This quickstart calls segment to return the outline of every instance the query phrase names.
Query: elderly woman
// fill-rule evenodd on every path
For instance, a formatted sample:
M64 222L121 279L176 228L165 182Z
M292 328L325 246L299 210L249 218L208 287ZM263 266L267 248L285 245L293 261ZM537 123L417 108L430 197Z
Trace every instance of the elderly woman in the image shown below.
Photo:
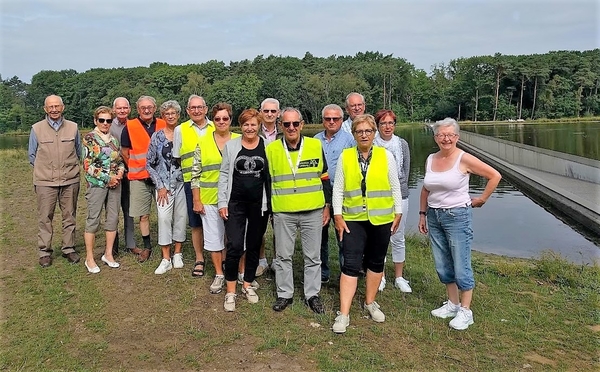
M394 157L401 188L402 198L402 213L405 217L408 213L409 202L408 200L409 192L408 182L410 167L410 153L408 144L405 140L394 134L396 123L396 114L391 110L387 109L383 109L376 112L375 119L378 128L378 132L373 143L390 151ZM403 271L405 260L405 238L404 234L406 222L406 218L403 218L397 231L391 236L390 240L392 251L392 259L394 263L395 277L394 286L402 292L408 293L412 292L409 281L403 278ZM386 282L384 274L378 290L384 290Z
M382 147L373 146L376 129L375 119L370 115L359 115L354 118L352 125L352 132L357 143L356 147L348 148L343 151L338 161L333 190L333 204L335 228L342 243L343 258L342 273L340 279L340 308L333 327L334 333L344 333L349 323L349 314L352 301L357 288L357 279L362 268L366 269L366 290L364 307L375 322L385 322L385 316L375 299L383 273L384 261L391 235L397 231L402 217L401 201L402 197L394 156Z
M502 176L494 169L473 156L458 149L456 145L459 138L459 124L453 119L447 118L433 124L434 139L439 148L439 152L429 155L426 161L426 171L420 197L419 231L424 234L428 233L432 249L435 266L440 281L446 285L448 299L441 307L431 311L432 315L441 318L453 318L449 323L450 327L459 330L466 330L473 322L473 314L470 308L475 281L471 266L472 218L472 207L481 207L494 191ZM485 188L481 195L472 199L469 195L469 177L472 173L488 179Z
M223 159L220 170L218 202L219 214L225 222L225 228L227 239L227 253L225 263L226 292L224 306L225 311L235 311L236 283L239 264L245 248L245 264L242 288L242 292L250 303L256 303L259 299L253 284L259 261L259 253L262 243L262 238L266 230L269 216L269 175L264 140L259 135L262 116L256 109L245 109L238 118L242 131L242 136L231 140L225 146L223 152Z
M183 181L182 169L172 158L174 128L178 125L181 109L178 101L170 100L163 103L159 109L161 116L166 121L166 127L156 132L152 135L146 158L146 168L155 186L155 197L157 206L158 224L158 243L161 247L162 253L162 259L154 274L161 275L174 268L183 268L182 242L184 242L186 237L187 209ZM171 260L171 244L174 244L174 254Z
M85 196L88 206L84 237L86 252L85 266L90 273L99 273L100 269L95 262L93 253L95 242L95 236L100 224L102 207L104 206L106 214L105 222L106 238L106 248L101 260L113 269L121 266L113 259L113 246L115 239L118 222L121 192L121 181L125 170L125 166L120 153L120 145L118 140L110 134L110 128L115 115L109 107L101 106L96 109L94 113L95 129L84 136L82 154L85 177L87 184L87 191Z
M218 189L219 173L221 166L223 149L229 140L241 136L238 134L229 132L232 118L232 106L226 103L217 103L211 109L215 130L210 134L202 136L199 140L199 144L194 153L191 184L193 200L193 210L201 215L204 232L204 249L211 252L211 259L215 268L215 277L209 289L211 294L221 293L225 281L223 270L224 252L224 237L225 233L224 220L220 217L217 205L218 200L217 193Z

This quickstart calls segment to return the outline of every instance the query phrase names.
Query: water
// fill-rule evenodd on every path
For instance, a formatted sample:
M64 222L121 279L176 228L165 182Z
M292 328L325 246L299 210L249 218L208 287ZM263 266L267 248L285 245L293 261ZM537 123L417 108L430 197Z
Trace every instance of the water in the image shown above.
M473 209L473 222L474 234L473 249L478 251L513 257L528 258L540 257L543 251L552 251L577 264L600 262L600 248L525 196L521 192L503 179L500 184L483 208ZM470 127L464 126L462 130L469 130L510 140L597 159L600 155L600 123L580 124L564 123L562 124L539 124L533 125L513 124ZM397 134L406 139L411 150L411 171L409 179L409 212L407 216L407 232L418 234L419 196L425 170L424 165L427 156L438 149L431 135L422 125L409 127L398 127ZM0 136L0 148L27 148L27 136L10 137ZM478 177L472 175L470 183L472 195L482 192L483 181ZM307 136L314 134L306 131Z

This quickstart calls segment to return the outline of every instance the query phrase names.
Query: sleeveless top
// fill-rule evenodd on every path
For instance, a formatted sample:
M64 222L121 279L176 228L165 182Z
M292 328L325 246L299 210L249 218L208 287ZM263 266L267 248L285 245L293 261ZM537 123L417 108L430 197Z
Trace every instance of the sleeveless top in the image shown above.
M468 206L472 203L469 194L469 183L470 173L465 174L460 171L459 165L464 152L461 151L456 160L454 165L447 171L439 172L432 171L431 166L433 154L429 155L426 162L426 171L424 179L424 187L430 192L428 198L428 207L433 208L451 208Z

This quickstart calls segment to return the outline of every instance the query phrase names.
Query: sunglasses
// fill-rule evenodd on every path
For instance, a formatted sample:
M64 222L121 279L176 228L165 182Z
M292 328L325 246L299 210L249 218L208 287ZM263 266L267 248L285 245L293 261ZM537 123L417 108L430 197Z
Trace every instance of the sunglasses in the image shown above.
M265 113L277 113L278 110L274 109L263 109L262 112Z
M325 117L323 118L325 122L332 122L330 121L336 122L342 119L341 117Z
M295 128L299 127L301 122L299 121L296 121L292 122L282 122L283 127L288 128L289 128L292 124L294 128Z
M103 124L105 123L110 124L112 123L113 119L97 118L98 123Z
M224 118L219 117L215 117L213 120L213 121L218 122L226 122L230 120L230 118L228 117L222 117Z

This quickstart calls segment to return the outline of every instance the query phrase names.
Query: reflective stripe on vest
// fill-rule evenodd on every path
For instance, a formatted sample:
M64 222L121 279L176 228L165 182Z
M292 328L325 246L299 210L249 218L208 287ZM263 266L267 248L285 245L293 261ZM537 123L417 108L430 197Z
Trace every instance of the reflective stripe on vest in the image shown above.
M201 203L209 205L215 205L218 201L218 183L222 156L217 146L216 142L212 133L211 134L200 137L199 142L201 157L201 161L202 169L199 181ZM232 133L230 139L232 139L240 136L240 134Z
M146 157L148 148L150 144L150 137L148 133L137 117L136 119L127 120L127 128L129 135L131 144L131 148L129 151L128 172L127 176L129 180L141 180L149 178L150 176L146 169ZM155 125L155 132L156 132L166 127L166 123L163 119L157 118Z
M266 149L272 186L272 194L271 201L273 212L300 212L313 210L324 207L325 201L322 186L321 176L323 169L323 163L321 142L317 139L302 136L302 141L304 142L300 162L295 176L290 166L281 140L277 140L269 144ZM291 163L295 166L297 162L298 151L290 151Z
M184 182L191 182L191 172L193 161L194 152L199 142L199 137L195 127L196 125L190 120L180 124L181 129L182 141L180 151L181 164ZM214 132L214 127L210 121L207 125L202 137L213 132Z
M387 166L387 158L386 149L374 145L371 159L366 176L366 197L363 199L361 188L361 182L363 178L358 161L358 155L356 147L346 149L342 152L344 177L344 198L342 208L342 215L345 220L352 221L364 221L368 220L374 225L382 225L393 221L394 217L394 202L388 177Z

